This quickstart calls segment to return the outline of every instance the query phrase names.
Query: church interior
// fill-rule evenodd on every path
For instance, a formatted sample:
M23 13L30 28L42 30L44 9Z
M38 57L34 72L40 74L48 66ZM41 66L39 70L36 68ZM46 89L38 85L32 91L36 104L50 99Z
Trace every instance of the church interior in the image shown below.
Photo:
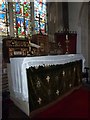
M52 118L56 119L57 118L63 119L61 118L90 118L89 113L90 115L90 51L89 47L90 43L90 2L48 2L45 0L34 0L32 3L28 0L24 1L22 0L18 1L12 0L12 2L7 2L3 0L0 0L0 101L1 105L0 110L0 117L2 120L17 119L26 119L24 120L40 118L50 119Z

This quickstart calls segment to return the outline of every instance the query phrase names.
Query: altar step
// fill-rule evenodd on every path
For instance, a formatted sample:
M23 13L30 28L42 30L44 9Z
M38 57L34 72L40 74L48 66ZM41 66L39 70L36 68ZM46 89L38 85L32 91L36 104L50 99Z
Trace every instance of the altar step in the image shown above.
M24 113L19 108L14 105L14 103L12 101L9 101L9 116L8 119L6 119L6 120L13 120L14 118L15 120L29 120L30 118ZM85 97L86 101L89 100L90 98L89 99L87 99L88 98L87 93L89 93L88 95L90 94L90 89L88 89L90 87L84 86L78 90L77 90L77 93L80 91L82 91L84 94L82 94L84 98ZM80 97L82 102L85 103L85 101L83 101L82 97ZM72 97L74 95L74 92L73 93L71 93ZM38 115L41 115L39 114L36 116L36 120L37 120ZM78 94L77 94L77 100L78 100L78 98L79 97ZM67 107L69 106L70 107L70 104L68 103L68 106L66 106ZM78 110L81 106L78 106ZM89 113L86 113L86 115L88 115ZM55 110L59 110L60 108L57 109ZM88 101L88 105L90 101ZM61 118L61 116L57 116ZM52 109L55 109L52 107ZM85 117L88 117L88 116L85 116ZM72 112L74 111L72 110ZM79 99L80 102L80 99ZM59 112L59 111L56 111ZM49 116L50 119L50 116ZM50 113L50 111L49 112ZM86 93L86 94L85 94ZM85 96L84 95L85 95ZM67 96L68 97L68 96ZM75 98L75 97L74 97ZM67 99L67 98L66 98ZM61 101L60 101L61 102ZM87 104L87 103L86 103ZM87 106L86 106L87 107ZM64 109L63 109L64 110ZM52 110L53 111L53 110ZM47 117L48 117L48 116ZM74 118L74 117L73 117ZM32 119L33 119L33 118ZM5 120L5 119L4 120Z
M11 103L9 107L10 107L9 110L9 115L8 120L29 120L30 118L23 112L16 106L15 107L14 103Z
M63 99L52 106L47 108L48 109L43 110L35 115L34 114L33 119L44 119L42 118L47 119L47 118L50 119L66 119L64 120L69 119L71 120L76 119L84 119L82 118L86 119L90 119L89 116L90 118L89 114L90 114L89 108L90 110L90 91L89 87L85 86L81 87L80 89L76 90L74 90L71 94L67 96Z

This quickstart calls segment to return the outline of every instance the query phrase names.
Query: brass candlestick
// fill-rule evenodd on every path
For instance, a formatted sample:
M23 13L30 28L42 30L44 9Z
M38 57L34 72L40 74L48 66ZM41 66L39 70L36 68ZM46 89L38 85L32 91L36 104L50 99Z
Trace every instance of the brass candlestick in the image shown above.
M68 43L69 45L68 35L66 35L66 42L65 40L66 44L66 54L70 53L69 52L69 48L68 50L69 46Z

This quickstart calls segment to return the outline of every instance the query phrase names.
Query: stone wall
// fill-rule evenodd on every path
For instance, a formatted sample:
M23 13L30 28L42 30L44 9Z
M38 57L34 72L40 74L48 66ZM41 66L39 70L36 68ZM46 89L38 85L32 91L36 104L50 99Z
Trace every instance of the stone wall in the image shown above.
M49 37L50 41L53 41L54 39L54 33L62 30L63 28L63 17L62 13L63 15L62 8L62 3L60 2L51 2L49 3L48 4L48 32L49 30L48 34L49 32Z
M74 2L76 3L72 2L69 2L68 4L69 8L68 6L69 10L69 29L73 31L77 31L77 53L82 53L86 60L85 65L85 66L89 66L88 61L88 55L89 57L88 50L88 1L87 3L83 2L85 3L79 2Z
M90 68L90 47L89 49L90 45L90 3L89 1L88 8L88 64ZM89 79L90 77L90 69L89 71Z

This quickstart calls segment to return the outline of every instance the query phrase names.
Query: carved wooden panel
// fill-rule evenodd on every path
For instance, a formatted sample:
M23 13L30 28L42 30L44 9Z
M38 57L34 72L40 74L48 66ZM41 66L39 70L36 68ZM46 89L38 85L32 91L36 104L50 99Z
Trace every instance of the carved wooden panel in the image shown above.
M36 34L38 35L33 35L32 38L32 42L40 46L39 52L38 50L37 53L38 51L38 55L47 55L48 53L48 36L46 35Z
M29 51L29 46L30 48L28 39L22 39L18 38L14 39L10 38L6 38L4 39L3 40L3 57L6 62L8 62L10 57L19 57L23 56L21 57L25 56L23 57L27 56L27 55Z

